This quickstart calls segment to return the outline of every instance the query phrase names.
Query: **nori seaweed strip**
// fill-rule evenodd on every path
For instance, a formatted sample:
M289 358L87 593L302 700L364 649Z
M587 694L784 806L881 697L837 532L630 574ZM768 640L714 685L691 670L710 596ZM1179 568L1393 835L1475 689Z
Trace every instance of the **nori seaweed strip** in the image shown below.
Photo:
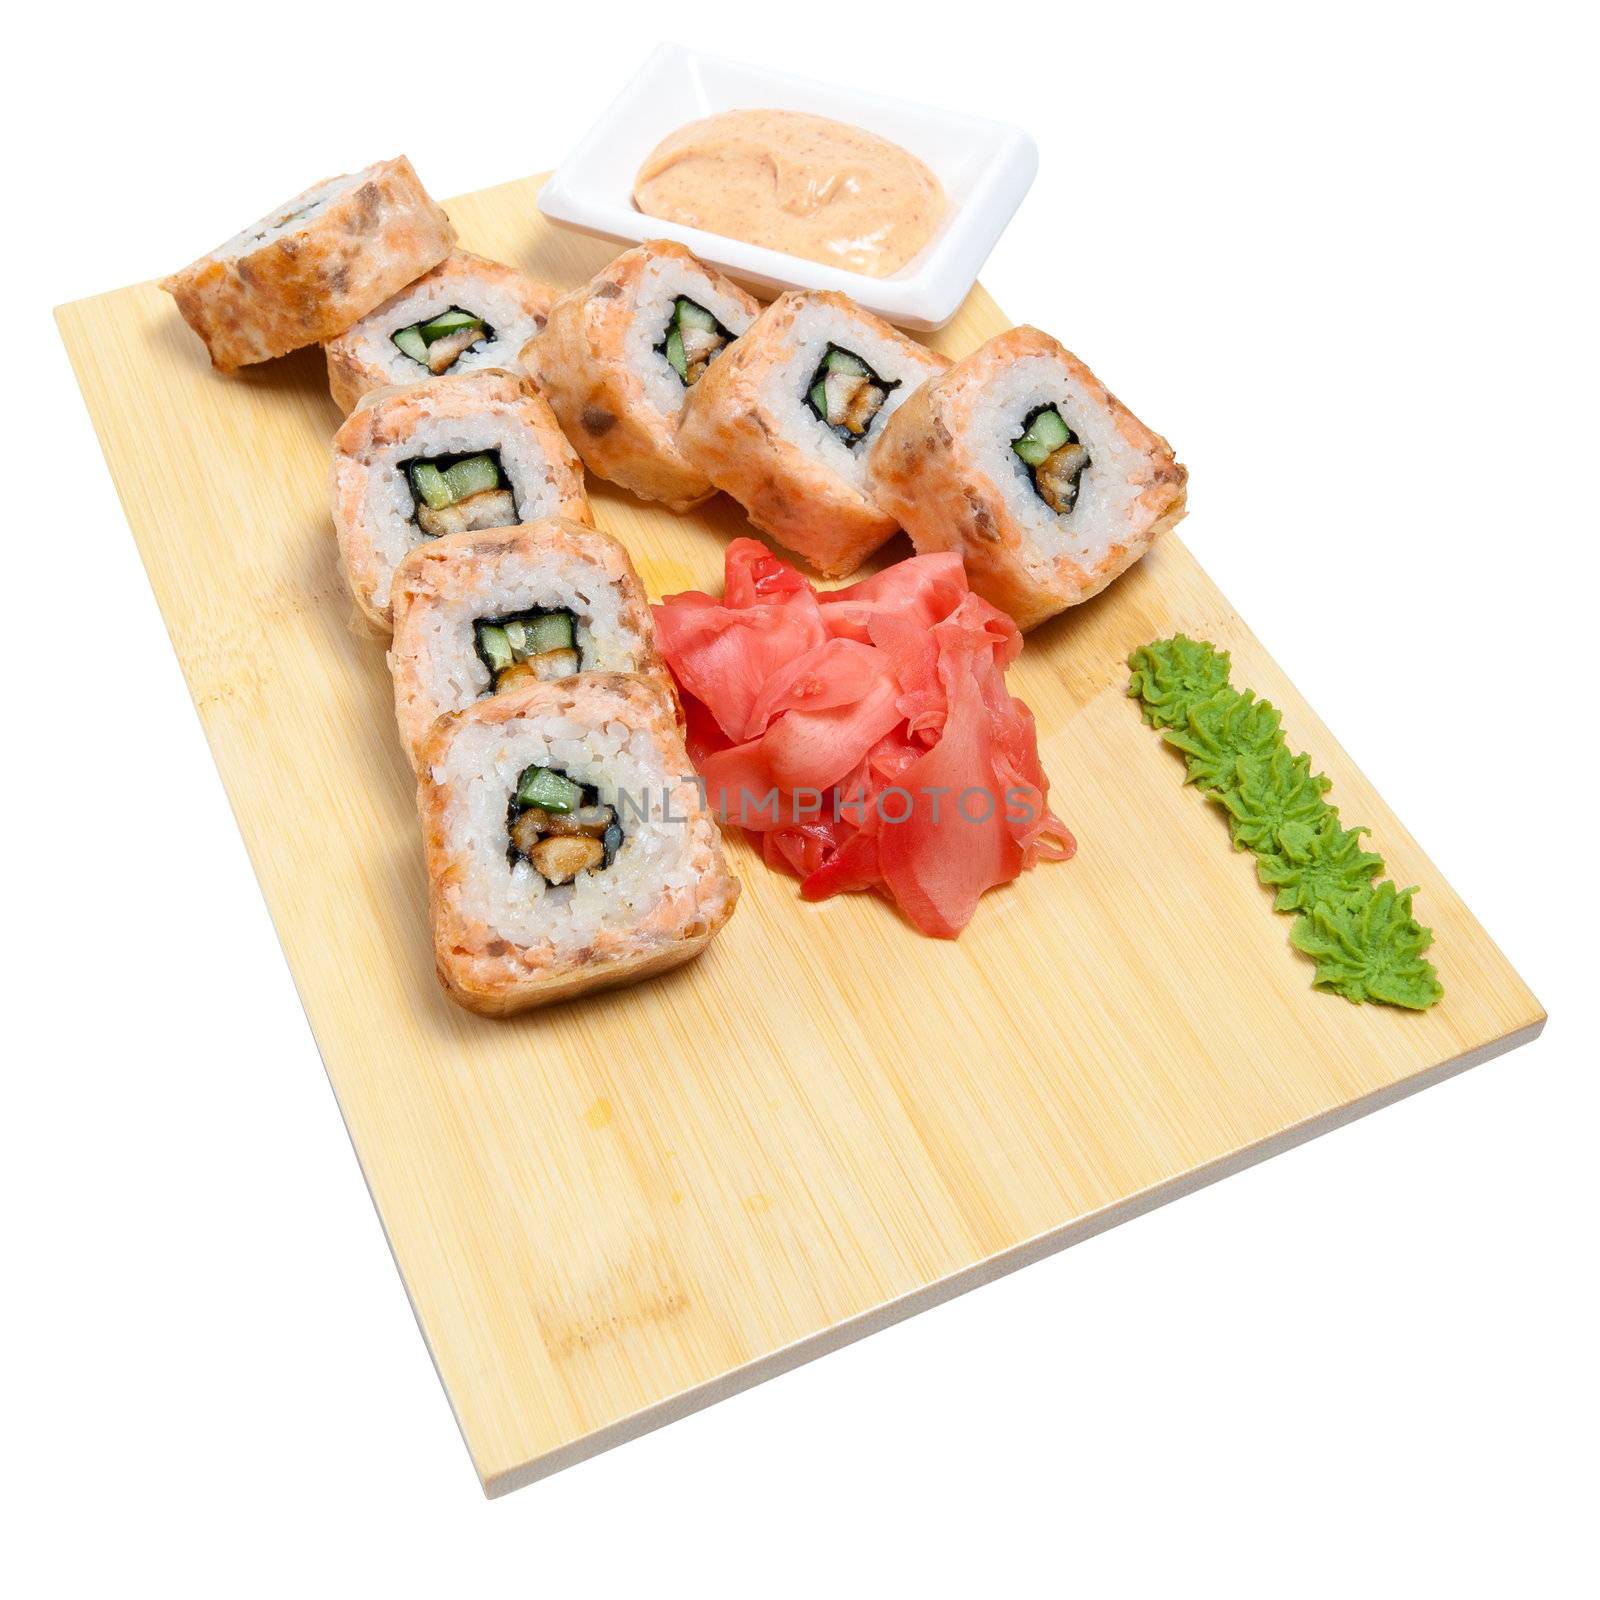
M674 298L672 310L667 320L662 339L651 348L669 362L685 389L693 385L684 373L678 372L668 353L668 345L675 331L681 337L681 305L686 304L710 319L717 334L725 343L707 357L707 361L713 360L738 337L719 320L711 310L686 295L679 295Z
M491 617L475 618L473 627L474 652L489 672L490 686L484 696L493 694L497 670L483 648L480 629L485 626L502 628L509 623L529 623L551 615L567 616L573 623L573 649L579 658L579 671L583 668L582 650L577 643L577 618L569 608L554 607L533 609Z
M500 486L511 493L518 520L521 521L521 509L517 502L515 486L506 471L498 447L484 450L473 450L410 458L396 463L395 467L403 476L413 501L413 521L420 503L412 477L412 467L422 463L433 465L442 472L460 461L479 456L488 456L494 463L500 482Z
M480 331L473 343L465 347L444 370L450 372L463 356L482 343L492 342L497 336L492 324L477 314L452 303L445 311L433 317L426 317L390 334L390 342L395 343L408 358L431 372L425 362L417 361L416 357L397 344L397 334L415 330L420 334L421 328L443 316L454 314L470 318L480 324Z
M805 386L805 403L815 416L849 447L853 448L867 438L889 393L901 385L901 380L886 380L858 353L829 341L820 362ZM835 353L847 356L863 368L868 383L882 390L884 399L880 402L878 410L860 434L853 433L842 423L830 422L824 411L817 406L812 395L817 386L824 382L829 372L829 357Z
M1050 502L1038 480L1038 471L1043 462L1036 465L1018 453L1017 460L1035 494L1053 512L1060 515L1068 515L1075 506L1083 473L1093 465L1093 459L1085 453L1084 459L1073 479L1070 500L1064 511L1059 511ZM1077 433L1066 422L1057 403L1047 401L1028 412L1024 417L1021 430L1012 444L1013 452L1017 452L1017 445L1027 438L1038 418L1047 412L1053 412L1067 434L1063 444L1083 445Z
M531 868L534 864L512 841L512 832L520 815L530 808L517 802L517 793L521 786L522 777L528 769L524 769L510 795L507 810L508 863L514 866L518 860L526 860ZM615 807L607 807L614 815L601 840L604 854L599 870L604 870L612 865L623 841L623 835ZM580 790L582 808L601 805L598 787L594 785L577 785Z

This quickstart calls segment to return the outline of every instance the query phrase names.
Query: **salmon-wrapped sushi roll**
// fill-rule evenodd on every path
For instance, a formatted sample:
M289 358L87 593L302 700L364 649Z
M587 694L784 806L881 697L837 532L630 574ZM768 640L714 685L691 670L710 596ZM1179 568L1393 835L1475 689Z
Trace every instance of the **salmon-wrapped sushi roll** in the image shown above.
M675 430L684 399L720 354L758 316L759 304L734 283L703 264L684 247L671 241L649 241L617 257L590 282L556 300L543 332L522 352L523 367L534 377L590 471L645 498L683 511L714 492L711 482L679 452Z
M517 370L522 346L543 327L555 295L551 288L497 262L459 250L325 345L330 392L346 413L373 388L418 382L428 377L492 367Z
M346 576L359 609L379 627L392 623L391 594L395 569L409 551L433 538L561 516L592 526L580 464L543 398L524 377L495 368L369 392L337 432L333 442L332 507Z
M397 568L393 588L394 635L388 657L401 736L414 760L438 716L465 708L485 697L594 670L652 675L671 692L671 678L657 652L649 602L625 547L609 535L576 522L553 519L533 524L446 536L414 549Z
M1023 325L992 339L920 390L890 422L871 451L870 483L878 502L906 528L919 552L954 551L962 555L972 587L1026 628L1097 593L1137 560L1185 511L1187 474L1166 442L1131 414L1082 362L1042 331Z
M188 325L204 340L215 368L226 372L335 337L448 255L456 236L448 217L424 189L409 161L402 155L354 174L328 179L307 190L188 267L162 280Z
M734 910L739 885L726 866L717 824L705 804L682 740L673 699L656 679L622 674L586 673L487 699L437 721L423 748L419 791L438 972L451 997L472 1011L497 1016L667 970L700 954Z
M717 486L742 503L752 522L831 578L849 575L900 526L867 492L866 459L872 443L894 414L926 380L944 371L949 362L834 291L787 292L769 306L724 358L689 392L677 435L682 452Z

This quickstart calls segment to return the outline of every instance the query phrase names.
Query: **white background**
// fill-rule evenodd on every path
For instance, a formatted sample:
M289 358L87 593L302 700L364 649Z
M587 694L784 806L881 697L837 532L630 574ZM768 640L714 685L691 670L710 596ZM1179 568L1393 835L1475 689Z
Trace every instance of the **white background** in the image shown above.
M1032 6L844 8L854 44L810 8L612 4L122 9L108 22L58 6L9 38L6 455L9 955L3 1155L5 1408L0 1585L19 1595L562 1594L1570 1595L1595 1592L1595 1005L1596 371L1592 47L1550 8ZM403 149L443 197L551 166L664 31L693 43L1027 124L1043 147L1040 179L984 276L1006 310L1054 330L1174 443L1192 471L1187 541L1540 994L1553 1018L1541 1043L709 1411L492 1505L482 1499L398 1281L47 309L179 265L315 178Z

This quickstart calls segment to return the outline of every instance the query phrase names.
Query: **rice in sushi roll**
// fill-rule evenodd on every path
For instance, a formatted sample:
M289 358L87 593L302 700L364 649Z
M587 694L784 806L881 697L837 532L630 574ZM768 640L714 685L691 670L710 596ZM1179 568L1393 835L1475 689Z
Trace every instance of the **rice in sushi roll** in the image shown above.
M522 352L523 367L534 377L588 468L597 475L680 512L713 494L713 484L679 450L675 431L684 400L728 345L752 323L761 308L754 299L673 241L649 241L619 256L588 283L557 300L543 332Z
M751 521L830 578L852 572L898 528L896 517L875 503L867 490L866 460L870 447L897 410L929 379L944 371L949 362L834 291L787 292L769 306L736 344L688 394L677 436L684 455L745 507Z
M401 288L435 266L449 253L456 235L447 216L425 191L409 161L403 155L350 175L323 180L184 269L164 279L161 286L173 296L184 319L206 344L215 368L227 372L336 337Z
M1024 325L992 339L919 391L887 425L872 451L869 476L876 499L905 526L919 552L954 551L962 555L972 587L1026 628L1095 594L1136 561L1185 512L1187 475L1166 441L1133 416L1085 365L1047 334Z
M437 966L443 984L458 1004L492 1017L661 972L699 955L734 910L739 885L725 864L718 827L702 798L679 730L673 698L656 680L626 674L588 673L486 699L437 721L423 748L419 791Z
M335 434L333 449L332 506L345 573L358 607L375 625L390 625L393 572L407 553L431 538L559 516L592 526L581 466L546 403L524 377L498 369L483 369L370 392Z
M440 714L464 709L483 698L586 671L636 673L657 678L670 691L671 680L656 650L649 602L625 548L613 537L578 523L553 519L541 523L446 536L413 550L398 567L393 586L394 636L388 657L401 736L414 760Z
M373 388L422 381L427 377L491 367L516 370L521 347L543 327L555 294L549 287L495 261L459 250L325 345L330 390L336 402L346 413Z

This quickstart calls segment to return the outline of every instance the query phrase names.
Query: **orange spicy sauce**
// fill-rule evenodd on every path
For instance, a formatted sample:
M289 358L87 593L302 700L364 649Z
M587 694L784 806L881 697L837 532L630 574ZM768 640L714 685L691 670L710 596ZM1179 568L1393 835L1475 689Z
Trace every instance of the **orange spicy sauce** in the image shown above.
M662 140L640 168L634 183L634 202L645 214L874 277L886 277L902 268L933 236L946 209L942 185L926 165L903 148L866 130L818 116L790 111L737 109L682 126Z

